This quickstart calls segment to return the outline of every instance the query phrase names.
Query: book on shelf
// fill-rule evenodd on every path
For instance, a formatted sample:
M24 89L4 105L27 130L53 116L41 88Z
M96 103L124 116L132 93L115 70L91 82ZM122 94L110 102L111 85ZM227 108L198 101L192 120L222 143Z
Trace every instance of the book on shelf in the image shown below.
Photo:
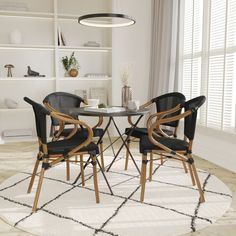
M63 32L60 33L60 34L62 46L66 46L66 44L65 37Z
M61 30L59 26L58 28L57 37L58 42L58 46L66 46L66 42L64 34Z

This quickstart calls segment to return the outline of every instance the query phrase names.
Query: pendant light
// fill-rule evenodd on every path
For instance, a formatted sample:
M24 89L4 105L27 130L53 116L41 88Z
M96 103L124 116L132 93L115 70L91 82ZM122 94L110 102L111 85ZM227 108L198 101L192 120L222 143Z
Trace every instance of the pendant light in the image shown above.
M78 23L80 23L82 25L96 27L105 27L109 28L114 27L121 27L128 26L132 25L136 23L135 19L129 16L124 14L110 13L96 13L94 14L89 14L81 16L78 19Z

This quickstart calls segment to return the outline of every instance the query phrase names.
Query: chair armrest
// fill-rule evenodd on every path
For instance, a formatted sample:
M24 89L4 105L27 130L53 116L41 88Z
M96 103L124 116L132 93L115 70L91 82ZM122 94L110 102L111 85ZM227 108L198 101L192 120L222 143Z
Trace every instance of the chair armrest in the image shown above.
M148 135L149 139L153 144L158 146L165 150L166 151L170 153L172 150L160 143L156 141L153 137L153 136L157 136L159 137L155 131L154 133L154 129L158 129L159 132L160 130L160 125L166 123L179 120L183 118L192 114L192 111L190 110L187 111L179 115L168 118L161 118L157 120L157 121L150 125L150 127L148 129Z
M128 116L128 123L132 126L134 126L134 123L132 121L132 117L130 116Z
M185 161L187 160L187 156L181 154L169 148L157 141L154 137L160 137L155 131L154 133L154 129L158 129L159 132L161 130L159 125L166 123L179 120L183 118L192 114L192 111L190 110L187 111L179 115L173 117L167 118L162 119L162 118L159 119L151 125L148 129L148 137L151 143L159 147L171 155L176 156L181 160ZM165 117L167 115L166 113ZM169 138L171 138L170 136Z
M75 119L72 117L68 115L62 113L56 112L51 112L51 116L59 120L70 124L79 125L86 128L88 132L88 135L86 140L82 143L73 149L68 153L68 157L73 156L82 148L86 146L91 143L93 136L93 131L89 125L88 125L84 122L80 120Z
M152 103L152 100L149 101L140 106L139 109L141 110L151 105L152 105L153 101Z
M95 128L100 127L102 125L103 121L103 116L99 116L99 118L98 123L94 126L92 127Z
M169 115L178 111L183 108L181 106L180 104L175 107L166 111L161 112L150 115L150 116L147 121L147 127L149 128L152 123L154 118L156 118L156 120L159 120L161 116L162 117Z
M141 110L151 105L152 105L153 102L151 101L149 101L139 107L139 110ZM134 124L132 120L132 117L130 116L128 116L128 121L131 126L134 126Z
M159 117L159 120L158 118L156 122L155 122L157 126L159 126L163 124L175 121L177 121L186 117L192 114L192 111L190 110L187 111L181 114L167 118L164 117L168 115L169 114L162 115L164 116Z

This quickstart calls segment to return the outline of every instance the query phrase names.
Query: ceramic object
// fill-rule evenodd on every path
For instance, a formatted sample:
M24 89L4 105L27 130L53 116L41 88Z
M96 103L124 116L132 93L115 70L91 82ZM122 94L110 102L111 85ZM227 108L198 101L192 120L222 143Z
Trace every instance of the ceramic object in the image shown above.
M10 109L14 109L18 107L18 103L15 101L11 99L7 98L4 100L4 102L6 107Z
M93 107L98 107L99 103L99 99L87 99L88 106Z
M16 29L14 29L14 30L10 32L10 43L13 44L21 44L22 42L22 35L20 30Z
M128 103L128 109L130 110L134 110L134 111L139 109L140 103L138 100L129 100Z
M69 74L69 76L73 77L77 77L78 75L78 70L76 69L70 69Z

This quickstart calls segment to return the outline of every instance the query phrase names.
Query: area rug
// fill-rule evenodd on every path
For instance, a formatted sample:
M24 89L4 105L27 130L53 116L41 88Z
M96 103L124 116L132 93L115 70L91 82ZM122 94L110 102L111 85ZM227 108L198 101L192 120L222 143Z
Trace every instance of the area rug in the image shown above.
M197 189L191 185L190 175L185 173L179 162L168 161L161 165L156 162L152 182L147 182L144 203L139 203L140 189L138 172L130 161L128 171L124 171L124 159L120 157L106 174L115 195L111 195L103 177L98 170L98 179L100 195L100 204L95 204L95 196L93 188L93 180L91 176L92 171L91 167L86 168L86 184L83 188L79 182L76 186L72 184L79 171L79 165L71 164L71 181L65 181L65 162L47 171L44 180L39 202L39 210L32 215L31 210L38 179L37 177L31 194L26 193L31 174L29 170L20 173L8 179L0 185L0 217L11 225L36 235L51 236L68 236L79 235L84 236L93 235L100 236L105 235L118 236L167 236L179 235L195 231L212 224L225 213L230 206L232 198L231 192L223 182L216 177L202 170L198 171L205 195L206 203L200 203ZM106 156L105 160L108 164L112 157ZM140 167L140 157L136 156L137 162Z

